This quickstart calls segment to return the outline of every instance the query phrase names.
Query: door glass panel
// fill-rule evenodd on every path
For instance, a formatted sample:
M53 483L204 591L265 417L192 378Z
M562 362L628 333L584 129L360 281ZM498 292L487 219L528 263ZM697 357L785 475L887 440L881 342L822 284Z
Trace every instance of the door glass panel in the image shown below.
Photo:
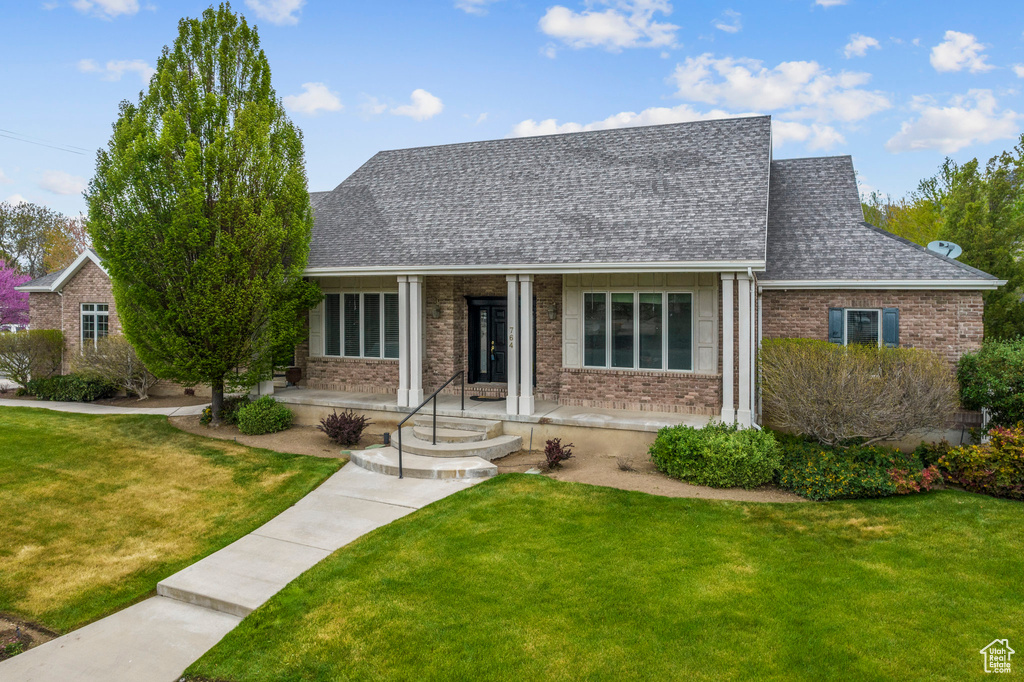
M345 356L359 357L360 353L360 299L359 294L344 294L344 352Z
M879 311L865 311L849 310L847 314L847 344L858 344L879 346Z
M399 321L398 306L399 308L398 294L390 293L384 295L384 357L389 358L399 358Z
M487 339L488 337L488 312L486 308L480 309L479 350L479 370L482 376L488 374L488 369L491 356Z
M634 297L632 293L618 293L612 295L611 321L612 343L612 367L630 368L634 367Z
M324 354L330 356L341 356L341 331L340 308L340 294L325 294L324 309L324 327L325 333Z
M584 297L584 366L603 367L607 366L606 349L606 296L602 293L586 293Z
M380 315L380 294L367 292L364 296L364 316L363 331L364 337L363 356L368 357L380 357L381 334Z
M668 353L668 369L681 370L692 370L692 294L668 294L667 299L668 327L667 331Z
M639 363L640 368L657 369L662 369L662 333L663 329L662 312L662 295L658 293L640 293L639 298Z

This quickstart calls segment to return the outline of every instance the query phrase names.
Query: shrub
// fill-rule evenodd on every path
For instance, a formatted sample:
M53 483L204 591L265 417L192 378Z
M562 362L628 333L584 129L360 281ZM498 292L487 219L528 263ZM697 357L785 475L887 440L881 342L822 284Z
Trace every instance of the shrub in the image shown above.
M897 484L891 471L920 471L923 467L914 455L906 455L894 449L875 446L857 446L842 448L823 445L794 435L778 434L782 452L782 460L777 479L779 486L812 500L854 499L892 496L897 493Z
M989 431L990 442L979 445L973 445L952 449L939 460L939 467L948 482L962 486L969 491L1024 501L1024 423L1019 423L1013 428L996 427Z
M100 399L112 397L118 392L116 387L104 381L76 374L70 374L40 379L32 379L27 382L25 388L32 395L41 400L77 402L90 402Z
M563 445L559 438L554 438L546 441L545 448L545 455L548 469L560 467L562 462L573 456L571 448L575 445L571 443Z
M0 375L4 375L22 386L26 385L31 378L41 379L50 377L60 373L63 348L63 334L58 330L24 330L17 332L0 332Z
M951 444L944 439L937 443L922 442L915 450L914 454L926 468L938 463L941 457L948 453L952 448Z
M724 488L729 487L753 488L771 481L780 462L777 441L771 432L754 429L740 429L736 426L714 422L700 429L682 425L661 428L649 452L657 468L667 475L695 484Z
M957 386L948 364L942 357L929 351L905 348L880 348L865 346L842 346L826 342L802 339L771 339L763 342L759 357L764 419L773 428L811 437L823 444L833 445L859 438L872 442L889 439L898 439L916 431L946 427L952 420L958 405Z
M233 425L237 424L239 410L250 402L247 395L240 396L225 396L222 403L221 415L221 421L226 424ZM212 420L212 406L207 406L203 411L200 418L200 423L204 425L209 425Z
M105 382L115 386L129 395L136 395L140 400L148 398L148 391L157 381L157 377L148 370L138 357L134 348L124 336L117 335L103 338L98 340L95 348L86 348L82 354L75 357L72 364L76 372L85 376Z
M354 445L358 443L364 430L372 422L364 415L357 415L351 410L346 410L339 414L335 411L330 415L321 419L320 424L317 428L324 433L333 441L343 446Z
M276 402L271 396L264 396L243 406L238 410L237 423L240 432L247 435L259 435L277 432L287 429L291 426L293 416L291 410Z
M964 408L975 410L988 409L992 424L1010 426L1024 421L1024 337L1011 341L986 341L978 352L964 354L959 361L957 376L960 386L960 397Z
M942 482L942 476L938 468L932 465L915 472L914 470L906 468L892 468L888 472L895 487L896 494L907 494L931 490Z

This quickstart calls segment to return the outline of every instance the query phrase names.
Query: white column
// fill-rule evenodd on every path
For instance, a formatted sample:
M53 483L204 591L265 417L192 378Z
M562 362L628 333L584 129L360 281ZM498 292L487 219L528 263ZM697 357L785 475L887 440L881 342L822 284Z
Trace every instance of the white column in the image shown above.
M533 275L520 275L520 310L519 321L520 331L519 335L520 351L520 384L519 415L533 415L534 409L533 374L533 350L534 346L533 331Z
M738 322L739 364L739 392L738 409L736 417L740 427L745 428L751 426L751 355L752 337L751 302L750 295L751 281L746 274L738 274L738 306L739 318Z
M409 290L409 390L408 398L410 407L417 407L423 400L423 389L422 385L423 363L423 276L408 276Z
M517 293L518 285L517 276L513 275L506 276L507 284L507 348L506 352L507 364L507 415L517 415L519 410L517 386L518 370L518 300Z
M732 424L735 420L734 397L733 387L734 377L733 345L734 341L733 306L733 291L734 273L723 273L721 276L722 292L722 399L723 403L721 417L723 422Z
M399 318L399 385L396 404L400 407L410 407L409 398L410 372L410 356L409 287L407 276L398 276Z

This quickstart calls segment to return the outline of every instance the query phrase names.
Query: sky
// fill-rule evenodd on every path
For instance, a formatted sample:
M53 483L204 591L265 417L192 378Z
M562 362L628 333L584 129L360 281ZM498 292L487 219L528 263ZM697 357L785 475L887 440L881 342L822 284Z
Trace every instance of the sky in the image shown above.
M862 192L878 191L901 197L937 171L944 158L985 160L1018 144L1024 125L1024 18L1015 2L934 2L843 0L759 0L727 2L671 2L667 0L440 0L436 1L236 0L232 7L258 26L277 93L304 134L309 190L331 190L378 150L751 114L772 115L774 158L852 154ZM73 215L86 211L82 193L94 170L96 150L106 145L121 101L138 99L164 46L174 42L180 17L199 15L210 3L143 0L5 1L0 8L0 83L0 201L31 201Z

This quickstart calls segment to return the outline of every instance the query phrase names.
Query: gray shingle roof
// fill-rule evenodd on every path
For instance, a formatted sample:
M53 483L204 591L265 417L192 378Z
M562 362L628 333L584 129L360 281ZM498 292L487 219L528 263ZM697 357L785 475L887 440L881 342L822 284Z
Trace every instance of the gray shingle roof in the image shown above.
M22 284L18 288L50 287L60 276L64 272L65 268L61 268L61 269L51 272Z
M833 280L837 279L914 280L996 280L993 276L959 262L928 251L922 247L864 222L851 156L777 160L771 163L770 199L766 272L761 280Z
M499 265L764 260L770 149L770 118L752 117L437 146L380 152L328 194L313 201L316 217L308 266L314 268L376 266Z

